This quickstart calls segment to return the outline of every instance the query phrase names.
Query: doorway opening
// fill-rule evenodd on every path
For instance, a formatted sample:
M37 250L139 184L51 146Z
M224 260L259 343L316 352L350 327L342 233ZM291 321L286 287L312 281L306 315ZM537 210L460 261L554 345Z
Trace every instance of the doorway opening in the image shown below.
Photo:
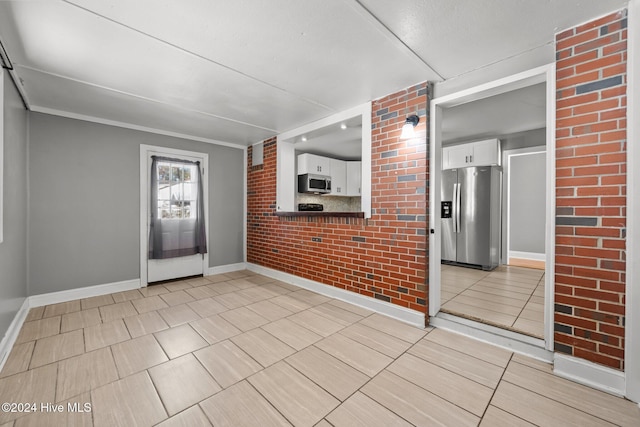
M208 252L193 247L206 248L209 240L208 213L208 181L205 177L208 166L208 154L155 146L141 145L140 160L140 266L141 287L151 283L199 275L207 275L209 261Z
M430 234L429 313L432 325L450 326L455 323L466 331L475 330L485 338L492 335L519 341L527 348L553 349L553 246L555 201L554 197L555 123L554 66L552 64L474 88L431 100L430 218L434 233ZM481 179L482 174L489 175L490 168L495 178Z

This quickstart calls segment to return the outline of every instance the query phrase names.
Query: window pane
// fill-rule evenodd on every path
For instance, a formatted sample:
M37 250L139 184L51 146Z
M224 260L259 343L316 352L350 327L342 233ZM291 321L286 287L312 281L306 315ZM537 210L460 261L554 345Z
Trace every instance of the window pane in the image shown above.
M157 166L158 172L158 182L166 182L170 180L170 168L168 164L164 163L158 163L158 168Z
M171 198L170 188L170 184L158 184L158 200L167 200Z
M180 183L176 184L171 185L171 200L175 201L179 201L184 199L183 192L183 185Z
M194 171L195 166L184 166L183 173L183 181L188 182L192 181L192 177L195 181L196 174L195 176L195 169Z
M180 166L172 165L171 168L171 181L173 182L177 182L181 181L182 177L181 168Z
M184 193L184 200L196 200L197 198L197 183L185 183L183 189Z
M192 212L192 205L195 209L196 204L193 201L193 206L191 201L184 201L183 204L183 218L187 219L191 218L195 218L195 212Z

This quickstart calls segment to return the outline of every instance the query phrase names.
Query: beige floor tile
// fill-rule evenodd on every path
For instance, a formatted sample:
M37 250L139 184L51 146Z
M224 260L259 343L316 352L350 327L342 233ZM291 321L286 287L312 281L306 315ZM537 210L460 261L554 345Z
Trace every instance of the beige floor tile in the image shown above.
M314 426L315 427L334 427L325 419L323 419Z
M84 353L85 349L82 329L74 331L40 339L36 341L30 366L31 369L61 360Z
M255 312L270 321L275 321L293 314L293 312L289 310L270 301L266 300L267 301L262 301L252 304L248 305L247 308Z
M165 362L169 360L153 335L146 335L120 343L111 346L112 351L115 362L120 378L123 378L134 373L141 371Z
M111 322L89 327L84 329L85 347L87 352L130 339L130 336L123 320L119 319Z
M238 288L231 284L227 281L222 281L224 282L216 282L206 286L219 295L225 294L227 293L239 291L239 288Z
M536 425L553 426L574 426L578 427L601 426L611 426L616 425L590 415L505 381L502 381L498 387L492 400L492 405L502 410Z
M170 327L172 327L193 321L201 319L201 317L186 304L177 305L157 310L157 312L165 321Z
M133 316L138 314L134 307L130 301L126 301L124 302L118 303L99 307L100 314L103 322L108 322L130 316Z
M232 280L232 278L223 273L221 274L216 274L212 275L204 276L210 283L214 283L225 282L231 280Z
M130 335L134 338L144 335L168 329L168 325L156 311L151 311L151 312L124 318L124 321L129 331Z
M237 292L225 293L212 298L223 305L229 309L234 309L248 305L252 303L256 302L246 297L241 295Z
M282 295L290 293L300 289L300 287L277 280L266 284L260 286L261 287L277 293L277 294Z
M229 309L216 301L212 298L207 298L187 303L188 306L193 310L201 317L203 318L212 316L228 310Z
M429 391L385 370L373 379L362 388L363 393L398 414L416 426L477 426L480 418Z
M159 296L155 295L136 300L132 300L132 303L136 309L140 314L168 307L168 306Z
M216 343L237 335L241 333L242 331L234 326L222 317L219 315L214 315L206 318L191 322L191 326L210 344Z
M185 289L185 292L191 296L195 300L201 300L219 295L216 292L205 286L200 286L193 288Z
M167 293L170 291L162 285L158 284L155 285L151 285L144 287L140 288L139 291L145 298L148 297L156 296Z
M512 356L511 362L520 364L537 369L543 372L551 374L553 371L553 364L537 360L520 354L514 353L513 358Z
M521 304L518 306L509 305L487 300L481 300L473 296L468 296L465 291L452 300L456 302L467 305L497 312L517 317L521 312L525 304Z
M527 301L523 298L512 298L488 293L473 289L468 289L462 292L464 295L478 300L484 301L488 301L501 304L515 307L522 308Z
M26 343L14 345L0 373L0 379L27 370L29 366L35 345L35 341L31 341Z
M192 288L192 285L186 281L175 281L177 282L166 283L162 285L168 290L173 293L173 292L184 291L184 290Z
M87 298L80 300L81 304L82 310L85 310L115 303L113 297L109 294L103 295Z
M291 297L289 293L285 295L283 295L276 297L272 298L270 301L283 307L295 313L305 310L312 307L312 305L295 298Z
M212 425L202 410L198 405L195 405L179 413L157 425L157 427L190 427L194 426L203 427L208 427Z
M172 359L194 351L207 346L207 342L188 324L185 324L155 333L154 335L167 355Z
M28 322L42 319L42 318L44 314L45 306L40 306L42 307L38 307L30 308L28 313L25 319L25 322Z
M54 402L56 396L55 393L56 375L57 367L55 363L38 368L26 371L0 380L0 402L19 403L33 402L37 404L44 402ZM23 415L22 413L1 411L0 414L0 423L8 422Z
M294 353L294 349L262 329L258 328L231 338L231 341L264 367L269 366L281 360Z
M531 293L530 291L520 292L517 291L507 285L500 286L489 283L481 283L473 286L468 289L489 295L493 295L511 298L512 299L517 299L525 301L530 297Z
M77 312L62 315L61 326L61 332L67 332L78 329L86 328L92 326L98 325L102 322L99 310L98 308L91 308L93 309L84 310Z
M250 278L248 277L242 277L244 278L234 279L230 280L229 283L233 284L233 285L242 290L249 289L247 288L257 287L257 284L254 283L246 279Z
M534 321L521 318L515 320L512 326L515 330L519 331L525 334L540 338L544 338L544 322L540 321Z
M202 287L211 283L207 278L203 276L204 277L196 277L185 279L184 282L195 288L196 287Z
M308 329L321 336L326 337L339 331L345 327L345 326L341 324L309 310L306 310L287 317L288 319Z
M58 373L56 391L56 401L59 402L86 392L118 379L118 375L110 348L102 348L102 349L87 353L64 360L58 363Z
M54 405L48 405L42 410L24 417L18 418L15 423L14 427L55 427L62 426L85 427L92 427L93 423L91 409L91 399L89 393L85 393L69 400L55 405L59 408L62 404L62 410L56 410Z
M251 276L246 279L248 281L252 283L257 285L261 285L275 281L273 278L261 275L257 275Z
M327 303L351 312L356 314L362 317L366 317L374 313L374 312L368 309L363 308L353 304L348 303L343 301L333 299L327 302Z
M322 339L323 337L296 323L287 318L284 318L265 325L262 328L277 338L298 351Z
M112 298L113 296L115 303L119 303L136 299L144 298L141 292L137 289L132 290L119 292L112 294Z
M245 297L253 303L265 300L278 296L279 294L268 289L254 285L254 286L242 290L237 293Z
M169 293L160 295L160 298L169 306L175 306L196 300L190 295L183 290L179 290L177 291L173 291Z
M269 322L268 319L264 318L254 311L251 310L246 307L242 307L231 310L221 313L220 316L239 329L243 331L247 331L261 326Z
M222 389L192 354L188 354L149 369L149 373L170 417L220 391Z
M221 387L226 388L263 369L262 366L231 341L226 340L197 351L194 354Z
M495 388L503 375L504 368L498 366L471 356L438 344L434 342L423 339L415 345L407 352L422 359L465 377L488 387Z
M352 312L338 307L327 302L316 306L309 310L309 311L317 313L330 319L346 326L350 325L361 320L362 320L363 316L358 315Z
M249 384L245 380L232 386L204 401L200 405L207 416L215 426L226 427L271 427L290 426L291 424L259 393Z
M27 342L58 334L60 331L61 316L52 317L24 323L16 340L16 344Z
M416 357L410 354L404 354L391 364L387 370L447 400L479 417L483 414L492 397L493 389L470 380L462 376Z
M342 402L346 399L369 380L369 377L352 367L314 346L311 346L294 354L285 360L292 366Z
M408 342L371 328L360 323L358 323L341 330L339 333L351 339L390 357L397 357L408 349L412 345Z
M91 394L94 423L95 427L132 426L151 426L167 418L167 414L146 370L94 390Z
M372 426L386 427L389 426L411 426L411 424L367 396L359 392L357 392L326 417L333 426Z
M574 408L597 417L605 419L622 426L630 426L637 425L640 420L640 407L636 404L573 382L565 380L550 374L543 374L537 369L517 363L510 363L504 375L503 380Z
M374 314L360 321L362 324L381 331L395 337L411 343L415 343L425 335L427 331L391 318L378 314Z
M332 299L327 297L311 291L304 289L300 289L295 291L287 294L293 298L306 303L312 306L315 306L329 301Z
M502 367L506 367L513 353L495 346L485 343L457 334L440 329L433 329L424 339L434 342L444 346L472 356L477 358Z
M283 362L279 362L247 379L257 390L295 426L313 426L335 408L340 402L324 390L289 365Z
M58 316L69 313L74 312L80 311L81 307L80 301L76 300L46 306L44 311L43 318Z
M500 409L490 405L484 415L480 424L480 427L532 427L535 425L526 421Z
M344 362L370 377L374 376L391 363L393 359L389 357L340 334L335 334L316 343L315 346Z

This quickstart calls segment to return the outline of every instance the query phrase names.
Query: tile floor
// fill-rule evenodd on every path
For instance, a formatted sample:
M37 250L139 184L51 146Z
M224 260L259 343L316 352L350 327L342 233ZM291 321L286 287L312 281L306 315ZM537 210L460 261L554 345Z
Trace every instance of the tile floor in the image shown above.
M179 282L32 309L0 377L0 402L36 404L37 413L0 412L0 426L73 426L359 426L444 425L457 426L574 425L585 426L640 426L640 408L635 404L556 377L549 365L442 330L415 328L361 308L244 271Z
M500 266L492 271L485 271L450 265L443 264L441 272L441 299L443 311L523 333L529 335L540 338L544 338L544 270L507 266Z

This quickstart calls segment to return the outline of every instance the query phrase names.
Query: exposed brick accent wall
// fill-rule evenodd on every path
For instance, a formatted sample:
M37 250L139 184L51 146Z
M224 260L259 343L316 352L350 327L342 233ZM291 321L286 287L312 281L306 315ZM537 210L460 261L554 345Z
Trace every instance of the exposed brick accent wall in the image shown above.
M427 83L423 83L373 102L372 109L372 217L368 219L338 218L276 217L276 159L277 143L275 137L264 142L264 164L253 168L251 164L251 150L248 156L248 188L247 261L426 313L427 301L427 220L428 216ZM399 140L401 129L407 115L418 113L420 119L414 140Z
M557 72L556 133L556 203L555 350L618 369L624 369L626 178L626 81L627 29L626 11L621 11L557 34L556 38Z

